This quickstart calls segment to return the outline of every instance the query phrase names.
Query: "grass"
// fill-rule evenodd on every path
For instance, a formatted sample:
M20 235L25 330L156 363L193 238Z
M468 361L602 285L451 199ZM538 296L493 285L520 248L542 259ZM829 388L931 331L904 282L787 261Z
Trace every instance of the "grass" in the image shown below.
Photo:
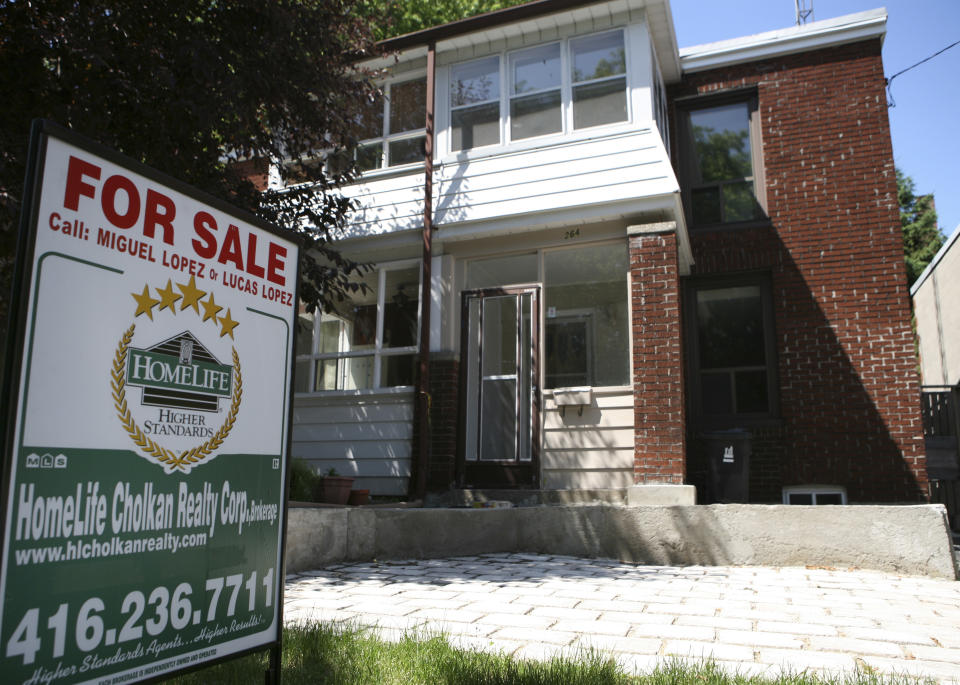
M613 659L602 653L587 651L572 656L555 658L547 662L516 660L504 655L456 649L442 636L407 636L398 642L383 641L371 630L319 624L284 629L282 684L287 685L699 685L915 685L917 680L904 676L890 677L867 670L836 678L806 673L789 674L773 678L729 674L708 660L691 664L678 661L667 662L648 675L631 676ZM165 681L171 685L193 685L263 683L268 657L262 652Z

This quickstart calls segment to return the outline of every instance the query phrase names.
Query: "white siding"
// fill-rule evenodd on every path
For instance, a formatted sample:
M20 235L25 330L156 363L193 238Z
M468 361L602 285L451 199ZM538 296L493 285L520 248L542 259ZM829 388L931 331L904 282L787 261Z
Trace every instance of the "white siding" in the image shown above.
M578 407L566 406L563 415L548 392L545 397L543 417L542 484L543 489L586 489L625 488L633 484L634 441L633 424L633 396L630 389L594 390L592 406L585 407L581 416Z
M642 129L557 142L438 164L434 178L434 222L437 229L450 228L466 223L531 216L531 228L550 222L550 214L576 208L584 210L606 206L615 214L643 209L643 198L668 196L678 191L678 186L658 131L652 124ZM372 179L344 188L345 194L359 202L346 236L359 237L420 228L422 224L424 175L421 171Z
M376 395L298 396L294 402L294 416L292 457L303 459L322 472L334 467L340 475L356 477L354 488L366 488L376 495L406 495L411 466L413 402L412 393L385 393Z

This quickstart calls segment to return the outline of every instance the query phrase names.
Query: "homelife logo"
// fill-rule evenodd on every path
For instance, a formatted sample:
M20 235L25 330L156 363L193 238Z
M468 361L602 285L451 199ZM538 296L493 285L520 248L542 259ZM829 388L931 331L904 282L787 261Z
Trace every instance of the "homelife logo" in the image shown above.
M161 465L168 474L177 471L187 473L205 459L214 455L234 426L242 399L242 380L240 362L236 348L231 346L231 364L221 363L193 332L187 330L147 347L131 346L137 326L136 320L123 334L117 347L111 373L114 405L120 422L142 456ZM176 283L177 293L171 280L162 288L153 288L159 298L152 298L150 284L145 284L142 293L131 293L137 306L133 319L144 316L151 322L141 321L148 330L154 322L154 307L158 313L167 310L173 315L179 312L191 310L198 316L200 325L210 322L218 331L220 340L228 336L233 341L238 322L232 318L230 308L221 316L224 307L216 305L214 294L199 290L192 275L187 284ZM127 386L142 388L140 406L131 410L126 397ZM229 401L225 418L216 429L217 415L222 412L221 399ZM134 415L135 411L141 415L142 425Z

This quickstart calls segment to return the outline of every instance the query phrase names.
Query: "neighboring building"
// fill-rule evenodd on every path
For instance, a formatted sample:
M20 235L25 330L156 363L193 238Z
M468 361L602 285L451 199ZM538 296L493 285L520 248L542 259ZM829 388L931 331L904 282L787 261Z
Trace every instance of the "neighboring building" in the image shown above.
M960 308L955 307L960 298L960 248L954 247L960 235L960 226L958 226L911 288L916 326L922 379L924 386L960 386Z
M665 485L695 484L703 499L709 481L703 433L738 427L752 432L750 501L780 502L786 486L811 501L830 502L839 490L851 501L918 501L927 493L920 408L881 56L886 16L878 10L678 52L668 0L542 0L386 41L400 55L394 66L357 157L367 172L345 191L360 204L341 249L355 259L377 263L366 292L335 314L303 318L314 336L303 336L298 354L293 455L359 478L358 486L382 494L405 494L419 476L431 492L463 487L581 490L631 488L636 501L657 501ZM429 338L430 402L429 441L421 455L415 390L422 318L419 300L424 202L427 82L435 85Z

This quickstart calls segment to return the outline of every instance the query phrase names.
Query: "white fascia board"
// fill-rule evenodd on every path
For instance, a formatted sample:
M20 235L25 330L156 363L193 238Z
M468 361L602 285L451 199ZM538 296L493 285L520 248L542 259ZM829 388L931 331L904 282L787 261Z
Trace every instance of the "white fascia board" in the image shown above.
M960 225L958 225L953 232L941 247L928 265L915 282L910 289L910 296L913 297L917 292L925 281L932 273L938 264L944 257L954 244L960 237Z
M878 37L882 40L885 34L887 15L885 8L879 8L845 16L739 38L679 49L680 63L684 73L689 73L833 46Z

